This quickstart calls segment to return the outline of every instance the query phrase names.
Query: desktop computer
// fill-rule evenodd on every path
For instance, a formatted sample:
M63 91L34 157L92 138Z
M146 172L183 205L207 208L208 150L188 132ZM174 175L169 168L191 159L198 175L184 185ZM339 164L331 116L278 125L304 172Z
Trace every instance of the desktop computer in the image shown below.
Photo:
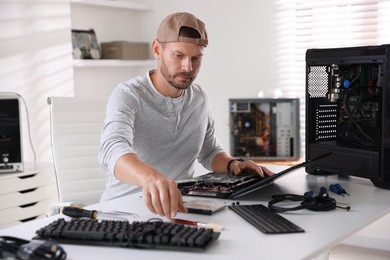
M255 98L251 99L229 99L230 121L230 148L232 156L255 160L286 161L294 161L300 159L300 143L299 104L299 99L295 98Z
M16 95L2 95L0 92L0 173L23 172L22 147L21 130L20 105L20 98Z
M306 172L310 174L335 174L347 176L355 176L370 179L374 185L381 188L390 189L390 45L380 45L376 46L369 46L323 49L309 49L306 53L306 161L325 153L332 152L330 156L315 162L306 167Z

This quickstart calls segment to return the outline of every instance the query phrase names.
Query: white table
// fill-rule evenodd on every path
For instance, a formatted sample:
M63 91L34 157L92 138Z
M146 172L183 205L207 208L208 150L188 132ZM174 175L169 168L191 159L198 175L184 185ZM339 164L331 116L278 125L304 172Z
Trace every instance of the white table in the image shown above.
M199 260L201 256L210 259L311 259L319 256L323 256L332 248L351 235L390 212L390 191L374 187L369 180L358 178L341 178L337 176L317 176L307 175L303 168L278 180L273 184L239 199L241 204L260 203L267 204L273 194L284 194L288 193L301 194L311 190L317 193L322 186L328 188L331 183L339 183L352 195L344 197L332 193L328 193L339 202L346 203L353 208L349 211L338 209L326 212L315 212L307 210L302 210L281 214L286 218L305 229L305 233L274 235L263 234L230 210L226 209L211 216L179 213L178 217L184 219L215 223L226 227L217 241L203 253L155 250L130 249L95 246L63 245L68 255L68 259L102 259L174 259ZM146 220L155 216L146 209L139 193L99 204L89 208L105 210L124 210L134 212L141 216L136 220ZM0 235L11 235L29 239L33 237L36 230L52 221L55 217L36 220L7 229L0 230ZM270 170L277 171L286 167L269 165ZM230 204L232 201L225 200L226 204Z

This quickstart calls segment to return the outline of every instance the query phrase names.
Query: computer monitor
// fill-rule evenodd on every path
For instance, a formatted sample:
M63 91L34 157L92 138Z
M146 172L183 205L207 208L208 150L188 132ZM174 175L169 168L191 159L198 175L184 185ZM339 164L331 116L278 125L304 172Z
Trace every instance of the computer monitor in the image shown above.
M23 171L22 148L21 129L20 106L20 101L18 95L4 95L0 93L0 173L17 172Z
M311 174L317 174L328 173L349 176L356 176L370 179L375 186L383 188L390 189L390 45L382 45L378 46L370 46L323 49L309 49L306 53L306 161L326 152L332 152L332 155L306 167L306 171Z

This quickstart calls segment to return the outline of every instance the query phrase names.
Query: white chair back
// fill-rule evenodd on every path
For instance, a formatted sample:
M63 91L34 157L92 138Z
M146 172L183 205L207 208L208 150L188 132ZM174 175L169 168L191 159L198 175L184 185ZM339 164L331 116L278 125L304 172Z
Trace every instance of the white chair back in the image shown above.
M101 195L105 188L106 176L104 171L98 163L98 155L100 144L100 135L104 120L107 100L102 98L57 97L49 97L48 102L50 110L51 144L59 198L59 202L72 202L76 204L89 205L99 202Z

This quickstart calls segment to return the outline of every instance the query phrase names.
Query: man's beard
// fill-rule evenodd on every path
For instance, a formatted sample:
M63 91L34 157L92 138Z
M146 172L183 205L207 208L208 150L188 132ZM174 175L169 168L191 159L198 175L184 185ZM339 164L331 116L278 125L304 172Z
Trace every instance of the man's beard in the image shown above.
M161 72L164 77L170 85L179 90L183 90L188 88L191 84L195 78L192 74L193 73L185 72L181 72L174 74L170 74L167 69L167 67L164 63L161 69ZM184 77L188 83L183 83L185 82L178 83L174 81L176 77Z

